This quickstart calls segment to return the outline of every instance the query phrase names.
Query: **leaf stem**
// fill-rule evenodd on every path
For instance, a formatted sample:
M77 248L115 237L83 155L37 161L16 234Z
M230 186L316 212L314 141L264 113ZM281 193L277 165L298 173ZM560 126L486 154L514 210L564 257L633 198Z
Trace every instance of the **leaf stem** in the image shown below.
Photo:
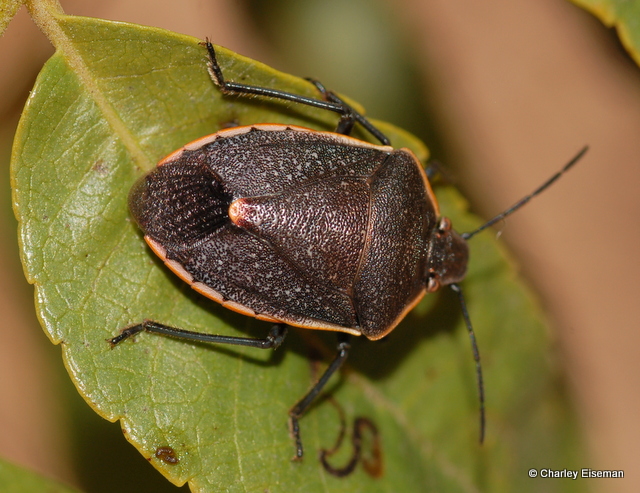
M58 48L56 41L60 39L61 30L58 25L55 16L64 15L64 12L58 0L26 0L25 4L31 17L40 30L46 35L54 46Z
M65 14L58 0L26 0L26 6L35 23L48 38L56 49L57 53L64 57L65 61L78 78L102 113L104 118L118 136L129 153L133 162L145 172L155 167L155 160L145 154L139 143L131 133L104 94L95 75L85 61L81 52L77 49L74 39L69 36L61 24L65 21L74 18Z

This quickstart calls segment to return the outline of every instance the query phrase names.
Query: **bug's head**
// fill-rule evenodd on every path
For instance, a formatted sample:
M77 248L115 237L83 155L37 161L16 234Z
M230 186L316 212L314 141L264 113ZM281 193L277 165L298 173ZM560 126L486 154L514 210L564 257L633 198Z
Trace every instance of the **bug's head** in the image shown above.
M445 217L441 217L431 234L427 268L426 288L428 292L437 291L440 287L461 281L466 274L469 252L466 240L452 229L451 221Z
M514 213L536 196L545 190L581 159L589 147L584 147L578 154L561 169L530 194L521 199L509 208L494 217L475 230L461 234L456 233L451 227L451 221L445 217L440 218L430 235L426 280L426 292L434 292L444 285L451 285L454 289L456 284L464 278L469 256L467 241L480 232Z

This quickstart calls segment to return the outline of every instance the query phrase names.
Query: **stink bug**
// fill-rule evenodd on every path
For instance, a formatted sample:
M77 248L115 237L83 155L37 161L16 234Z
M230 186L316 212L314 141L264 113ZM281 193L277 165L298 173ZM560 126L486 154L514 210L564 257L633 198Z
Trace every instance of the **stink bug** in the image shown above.
M304 456L298 420L346 359L350 348L349 337L358 334L375 341L390 333L424 295L448 284L457 294L471 340L476 367L480 407L480 442L485 434L484 395L479 353L459 282L464 278L469 255L467 240L480 231L511 214L558 179L584 154L586 148L540 187L472 233L457 234L448 219L440 216L438 205L422 165L410 150L392 148L387 137L343 100L316 81L310 81L319 92L319 99L226 81L216 59L215 47L207 41L209 75L223 94L259 96L308 105L337 113L340 117L335 133L277 124L259 124L226 129L191 143L162 160L157 167L136 183L129 195L130 210L150 247L170 269L200 293L235 311L275 324L266 339L223 336L189 331L148 320L127 328L109 342L113 346L143 330L188 340L276 349L287 335L287 326L334 331L338 334L337 355L314 386L289 412L290 426L295 442L295 459ZM379 146L347 136L357 123L379 140Z

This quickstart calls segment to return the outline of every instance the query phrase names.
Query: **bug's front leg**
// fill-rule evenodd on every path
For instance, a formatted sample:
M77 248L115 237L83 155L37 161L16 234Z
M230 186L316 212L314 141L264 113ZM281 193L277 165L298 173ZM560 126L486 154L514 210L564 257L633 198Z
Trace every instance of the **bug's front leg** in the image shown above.
M337 355L321 377L306 395L295 404L289 412L289 420L290 430L295 442L296 452L292 460L301 460L303 456L303 449L300 432L299 420L318 395L322 390L331 376L340 368L347 358L350 347L349 338L348 334L338 333Z

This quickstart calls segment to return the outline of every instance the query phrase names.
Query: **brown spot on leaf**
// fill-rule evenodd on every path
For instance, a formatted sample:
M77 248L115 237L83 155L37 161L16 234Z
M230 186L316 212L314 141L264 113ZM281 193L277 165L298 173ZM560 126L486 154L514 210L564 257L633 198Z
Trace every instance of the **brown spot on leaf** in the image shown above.
M163 446L157 448L155 452L155 457L161 460L167 464L174 465L179 463L179 459L176 454L173 448L168 446Z
M104 176L108 174L108 169L105 163L102 159L98 159L93 165L92 168L93 171L102 176Z

